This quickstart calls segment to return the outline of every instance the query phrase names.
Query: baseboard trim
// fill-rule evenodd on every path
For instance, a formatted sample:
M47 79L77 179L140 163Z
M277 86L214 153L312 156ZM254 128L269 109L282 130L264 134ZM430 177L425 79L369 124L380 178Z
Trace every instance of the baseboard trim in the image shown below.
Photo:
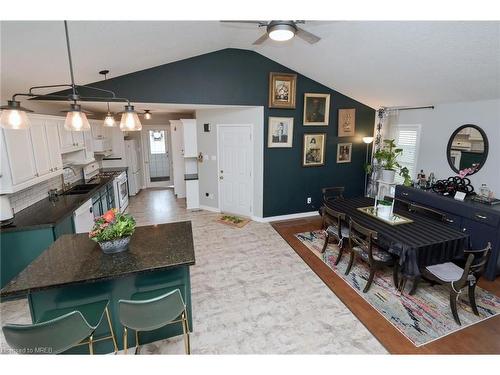
M220 213L220 209L218 208L213 207L204 205L199 205L199 208L203 210L209 211L211 212Z
M268 217L258 217L252 216L252 220L265 223L276 221L288 220L301 218L314 216L319 215L318 211L311 211L309 212L297 213L295 214L283 215Z

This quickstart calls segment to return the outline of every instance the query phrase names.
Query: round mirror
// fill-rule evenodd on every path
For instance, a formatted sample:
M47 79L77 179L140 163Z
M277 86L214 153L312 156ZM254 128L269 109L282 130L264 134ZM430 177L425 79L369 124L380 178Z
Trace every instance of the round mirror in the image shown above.
M488 153L488 140L484 131L478 126L470 124L465 124L467 125L460 126L450 137L447 148L447 154L448 162L453 171L457 173L467 168L473 169L473 172L468 174L473 174L480 170L486 161Z

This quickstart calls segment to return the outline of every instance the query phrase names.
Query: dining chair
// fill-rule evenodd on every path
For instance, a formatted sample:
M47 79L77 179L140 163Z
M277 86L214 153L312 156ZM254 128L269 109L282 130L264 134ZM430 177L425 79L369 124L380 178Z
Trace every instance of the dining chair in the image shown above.
M34 324L6 324L2 328L7 343L19 354L59 354L76 346L88 344L89 354L94 354L94 343L101 340L112 339L115 354L118 350L108 309L109 300L104 300L96 302L69 308L63 308L46 311ZM105 313L111 335L103 337L95 337L94 334L103 319Z
M475 315L479 316L475 298L475 289L478 281L484 271L487 262L491 251L491 243L488 242L487 246L483 249L477 250L464 250L464 255L467 256L465 264L463 268L451 262L449 262L428 266L422 270L423 276L432 282L447 286L450 290L450 306L454 319L458 325L461 325L457 309L457 302L458 298L462 292L462 289L468 286L468 296L471 307Z
M342 186L338 186L336 187L327 187L322 189L323 202L325 203L329 201L329 200L338 199L342 199L345 188Z
M344 240L348 240L349 234L349 230L345 224L345 214L341 213L323 205L321 212L322 218L322 228L325 233L325 239L323 247L320 253L324 254L329 243L334 243L338 246L339 252L335 264L336 266L340 262L346 241Z
M130 300L119 300L119 319L124 328L123 334L124 346L124 352L127 353L127 337L128 329L133 329L135 332L135 352L136 354L139 346L139 332L144 331L150 331L172 324L179 323L182 325L186 354L190 354L190 343L188 318L186 306L183 300L180 290L176 289L166 293L164 289L161 290L144 292L133 294Z
M446 221L446 215L443 213L439 211L412 203L410 203L408 207L409 212L414 212L422 215L429 218L444 222Z
M349 247L350 257L348 265L345 272L345 276L349 274L356 258L360 258L368 264L370 271L366 286L363 290L364 293L368 292L374 279L375 273L378 270L386 266L390 266L394 265L394 257L386 251L379 247L376 243L378 235L377 232L363 226L351 219L349 227ZM398 276L397 267L393 267L393 280L396 288L398 285Z

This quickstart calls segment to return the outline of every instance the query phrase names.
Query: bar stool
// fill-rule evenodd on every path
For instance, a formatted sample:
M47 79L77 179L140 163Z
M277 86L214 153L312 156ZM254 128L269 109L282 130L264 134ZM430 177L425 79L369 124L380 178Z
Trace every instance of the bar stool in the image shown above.
M179 289L177 289L167 293L163 290L135 293L130 300L121 300L118 302L119 308L119 319L124 328L123 336L125 353L127 353L127 331L129 328L135 330L136 347L135 351L136 353L139 346L139 331L151 331L165 326L171 324L178 323L182 324L186 354L190 354L190 343L188 317L186 307Z
M88 344L89 353L94 354L93 343L111 338L116 354L118 349L108 309L109 300L103 300L97 302L66 308L56 309L45 311L34 324L6 324L2 329L7 343L20 354L58 354L76 346ZM102 320L105 313L110 331L110 336L95 338L94 333Z

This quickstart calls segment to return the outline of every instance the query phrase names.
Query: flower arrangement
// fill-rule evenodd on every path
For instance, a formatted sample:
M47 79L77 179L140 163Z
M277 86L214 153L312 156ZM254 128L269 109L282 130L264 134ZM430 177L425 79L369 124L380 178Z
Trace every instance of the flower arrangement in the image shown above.
M464 178L468 175L474 174L479 165L477 164L473 164L473 166L469 168L465 168L465 169L459 171L459 177L463 179Z
M111 241L122 238L131 236L134 232L136 225L135 219L131 215L119 213L117 209L112 209L95 219L94 227L92 229L89 233L89 238L99 243L107 241Z

